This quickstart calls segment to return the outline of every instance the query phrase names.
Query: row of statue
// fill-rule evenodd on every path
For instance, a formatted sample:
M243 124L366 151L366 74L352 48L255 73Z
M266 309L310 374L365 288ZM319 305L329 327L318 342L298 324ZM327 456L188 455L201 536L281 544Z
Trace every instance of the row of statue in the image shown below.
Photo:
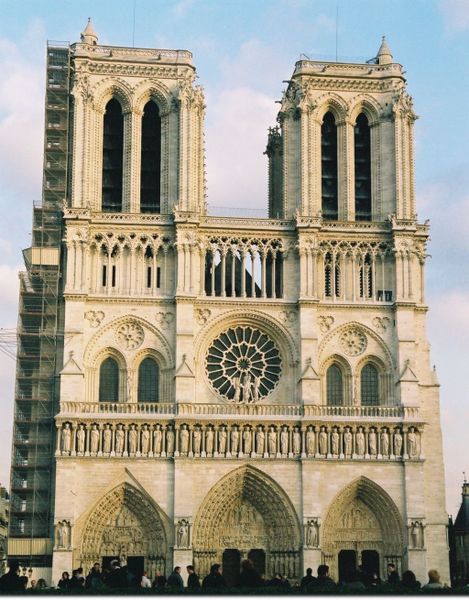
M146 457L185 456L196 457L227 456L298 457L355 458L359 457L416 458L420 457L420 434L414 426L404 430L400 427L328 426L310 426L305 427L282 425L210 425L136 424L78 424L66 422L61 426L57 440L56 454L64 456L142 456Z

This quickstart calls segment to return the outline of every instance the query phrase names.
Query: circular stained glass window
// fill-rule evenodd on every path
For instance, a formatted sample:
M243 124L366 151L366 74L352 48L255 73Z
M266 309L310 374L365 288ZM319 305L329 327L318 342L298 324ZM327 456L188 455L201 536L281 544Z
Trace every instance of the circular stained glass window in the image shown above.
M277 385L281 374L281 358L279 350L271 338L262 332L249 326L240 326L223 331L212 343L206 355L206 371L210 382L215 391L227 400L236 403L254 403L266 397Z

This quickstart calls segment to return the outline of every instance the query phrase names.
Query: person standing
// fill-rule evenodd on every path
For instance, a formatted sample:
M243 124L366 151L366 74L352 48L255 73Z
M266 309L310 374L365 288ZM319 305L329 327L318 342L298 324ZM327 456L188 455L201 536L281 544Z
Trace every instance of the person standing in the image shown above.
M141 576L140 587L145 588L151 588L152 586L151 582L147 575L147 573L145 570Z
M180 574L181 570L181 567L177 566L176 566L173 571L168 578L167 582L167 586L176 590L182 590L184 589L184 585L183 580Z
M387 567L388 576L388 580L387 580L390 585L394 585L399 584L400 580L396 567L394 563L389 563Z
M306 570L306 574L301 580L300 585L300 589L301 591L305 591L309 588L307 587L312 585L316 582L316 578L312 575L312 568L307 568Z
M187 586L188 589L196 589L200 588L200 581L198 576L195 572L193 565L188 565L186 568L188 573L188 577Z
M207 588L214 589L221 589L226 588L226 582L220 571L221 565L216 563L211 566L209 575L205 577L202 583L202 588L207 589Z
M9 564L9 571L0 578L0 592L9 592L23 589L23 584L20 577L18 573L20 566L18 561L12 560Z

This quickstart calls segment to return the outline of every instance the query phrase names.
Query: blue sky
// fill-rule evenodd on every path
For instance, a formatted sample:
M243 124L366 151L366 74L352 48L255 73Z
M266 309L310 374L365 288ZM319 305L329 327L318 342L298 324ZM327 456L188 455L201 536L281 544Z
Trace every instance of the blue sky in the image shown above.
M0 200L0 279L3 291L0 301L0 327L10 331L15 327L17 304L17 272L21 267L21 249L30 244L32 200L40 200L43 132L44 65L46 39L76 42L90 15L102 44L138 46L192 50L200 82L204 86L207 106L206 121L207 174L209 202L212 206L265 208L267 184L265 149L267 127L274 124L282 89L302 53L313 59L334 59L336 51L336 16L338 7L338 56L357 61L374 57L384 33L397 62L404 64L419 119L416 124L416 179L419 220L431 219L430 258L427 263L427 301L430 307L428 327L433 359L439 375L446 468L448 512L455 514L459 505L463 469L469 473L469 454L465 442L469 420L469 379L466 374L469 354L469 60L469 0L134 0L0 0ZM0 482L8 482L14 379L14 361L0 354L1 423Z

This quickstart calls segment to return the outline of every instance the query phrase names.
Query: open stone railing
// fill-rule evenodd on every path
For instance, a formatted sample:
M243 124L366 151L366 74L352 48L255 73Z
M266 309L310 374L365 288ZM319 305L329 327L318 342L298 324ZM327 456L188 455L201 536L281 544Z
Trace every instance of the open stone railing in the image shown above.
M110 417L115 416L120 418L126 415L145 418L150 415L165 416L170 419L188 417L215 417L219 416L237 418L242 416L253 417L278 417L298 420L304 417L310 420L354 420L358 419L371 420L419 420L419 407L389 406L354 406L300 405L228 404L200 403L121 403L99 402L71 402L67 401L60 404L60 411L57 416L62 420L69 416L93 415Z

